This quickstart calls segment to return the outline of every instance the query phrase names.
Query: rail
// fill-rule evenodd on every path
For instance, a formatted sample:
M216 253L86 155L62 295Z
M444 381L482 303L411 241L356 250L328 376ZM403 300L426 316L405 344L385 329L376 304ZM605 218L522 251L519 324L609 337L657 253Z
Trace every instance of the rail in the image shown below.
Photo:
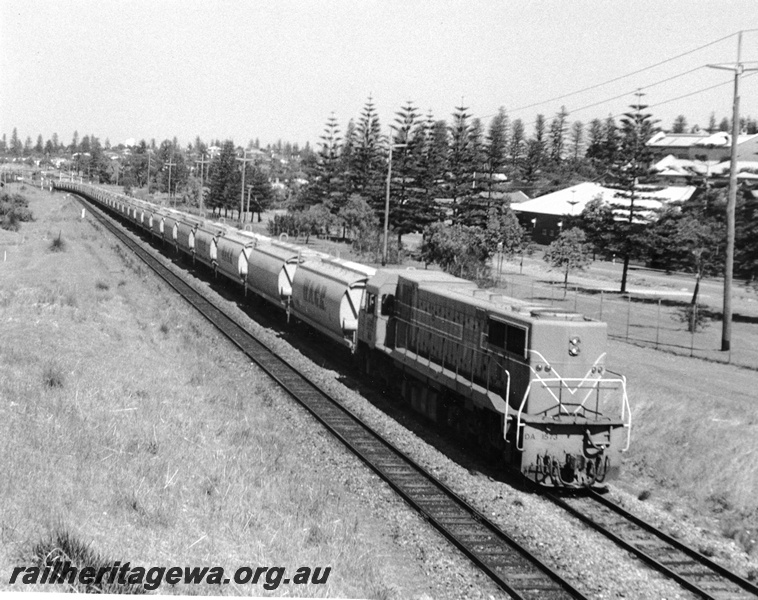
M696 595L707 600L722 600L726 598L733 600L746 600L758 597L758 586L738 575L626 510L614 502L594 492L588 492L587 496L568 498L549 493L544 495L551 501L648 565Z
M160 261L139 242L109 220L99 211L92 210L92 214L182 296L236 346L248 356L294 399L298 402L408 503L502 589L518 600L567 600L571 599L586 600L585 596L449 488L365 423L354 413L293 367L286 359L276 354L206 296L193 288ZM87 192L73 189L81 194Z

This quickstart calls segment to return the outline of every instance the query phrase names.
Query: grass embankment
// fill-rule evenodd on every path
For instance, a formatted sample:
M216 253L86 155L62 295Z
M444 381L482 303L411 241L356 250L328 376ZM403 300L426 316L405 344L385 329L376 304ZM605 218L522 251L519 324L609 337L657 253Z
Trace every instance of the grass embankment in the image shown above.
M713 528L719 533L734 539L744 551L758 559L758 407L755 394L757 377L755 371L666 354L621 343L612 343L611 350L612 362L629 377L628 386L634 419L632 445L625 461L622 487L680 517Z
M334 442L312 432L316 426L207 324L174 297L136 260L120 250L111 236L81 218L81 205L63 195L29 190L37 222L25 226L25 237L0 238L9 250L7 262L0 265L0 589L7 589L13 565L29 565L62 537L98 556L142 566L218 565L230 570L241 566L332 567L327 585L281 586L276 593L303 596L389 596L404 585L408 597L425 589L425 577L411 554L390 537L387 526L371 513L373 502L353 493L354 478L368 477L350 458L318 460ZM264 595L262 585L176 587L180 593ZM166 584L158 591L172 593Z

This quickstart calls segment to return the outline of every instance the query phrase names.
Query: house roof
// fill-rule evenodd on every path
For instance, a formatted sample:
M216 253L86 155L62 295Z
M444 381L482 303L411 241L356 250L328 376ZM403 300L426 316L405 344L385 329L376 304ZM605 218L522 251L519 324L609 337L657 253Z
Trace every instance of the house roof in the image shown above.
M629 204L629 200L620 190L604 187L597 183L591 182L586 182L511 206L514 212L529 213L558 216L574 215L578 216L589 202L599 196L608 204L622 207ZM640 187L635 198L635 206L641 209L653 210L668 202L688 200L696 190L696 186L675 186L661 189L657 187L644 188Z
M694 175L711 176L725 176L729 173L730 167L730 161L724 161L720 162L712 161L703 161L683 159L678 159L672 155L668 155L651 167L660 175L669 176L678 176L685 177ZM752 178L750 171L758 172L758 161L737 161L737 166L738 178Z
M694 145L701 140L710 136L706 133L677 133L657 132L647 143L647 145L658 148L667 147L689 147Z
M654 135L647 143L648 147L661 148L665 148L670 147L674 148L693 147L726 147L731 145L731 135L726 132L720 131L712 134L706 132L696 133L676 133L660 132ZM738 145L746 142L758 137L758 134L746 135L748 134L740 134L737 139Z

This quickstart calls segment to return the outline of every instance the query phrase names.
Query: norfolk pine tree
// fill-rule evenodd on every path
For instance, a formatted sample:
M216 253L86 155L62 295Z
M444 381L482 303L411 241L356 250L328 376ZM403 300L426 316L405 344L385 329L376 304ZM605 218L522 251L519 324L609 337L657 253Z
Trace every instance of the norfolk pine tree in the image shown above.
M628 195L629 206L624 210L629 212L625 219L618 222L618 230L621 236L619 247L623 262L620 292L625 294L630 260L639 253L641 247L637 242L644 229L644 224L636 213L635 201L639 193L637 188L640 178L647 174L651 155L647 142L654 133L654 122L651 114L642 112L648 107L638 102L630 107L634 110L623 115L620 140L610 171L615 183L622 192Z

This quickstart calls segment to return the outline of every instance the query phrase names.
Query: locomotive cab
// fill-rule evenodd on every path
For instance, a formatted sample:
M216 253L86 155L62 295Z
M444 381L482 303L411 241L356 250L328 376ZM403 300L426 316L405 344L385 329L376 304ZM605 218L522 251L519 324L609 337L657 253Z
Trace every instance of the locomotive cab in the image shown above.
M397 270L379 270L366 284L365 292L359 313L358 338L362 345L371 350L377 349L381 351L393 346L393 329L388 325L394 314L395 302L395 292L397 287L398 275Z

